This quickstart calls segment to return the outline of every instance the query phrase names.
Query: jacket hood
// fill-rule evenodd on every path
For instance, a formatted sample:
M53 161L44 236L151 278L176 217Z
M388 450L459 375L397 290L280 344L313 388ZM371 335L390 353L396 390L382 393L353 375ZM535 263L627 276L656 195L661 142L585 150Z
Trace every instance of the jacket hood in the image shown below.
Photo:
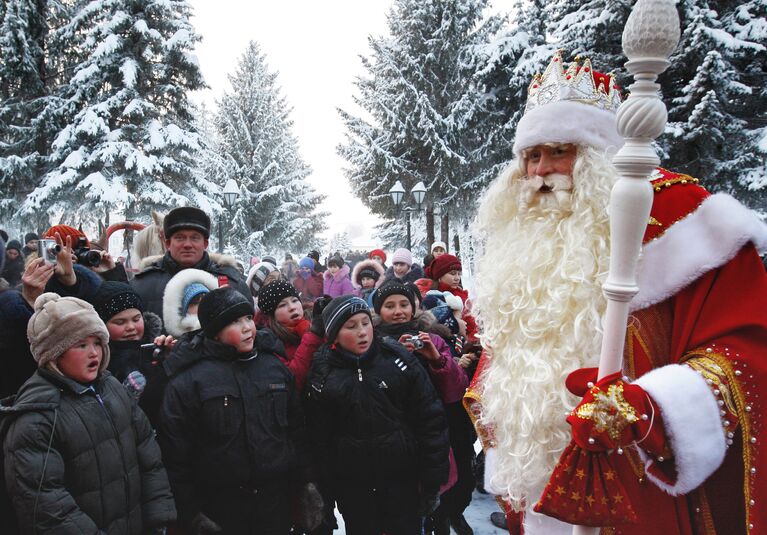
M67 377L41 367L22 385L17 394L0 401L0 437L4 437L7 427L14 418L26 412L52 411L59 407L62 392L69 391L77 395L81 395L87 392L89 388ZM103 371L96 380L96 385L101 384L106 376L111 374L107 371Z
M329 270L324 272L323 276L325 280L329 280L333 279L335 283L336 282L341 282L344 278L348 278L350 271L348 264L344 264L334 276Z
M203 270L190 268L182 270L172 277L165 287L163 298L163 322L167 332L177 338L187 332L199 329L199 322L196 315L181 315L181 307L185 288L192 283L201 283L211 291L219 287L217 277Z
M359 274L364 269L372 269L378 273L379 277L374 286L374 288L380 287L383 283L385 279L385 271L383 266L378 261L367 259L357 263L354 267L351 278L354 288L358 289L362 288Z

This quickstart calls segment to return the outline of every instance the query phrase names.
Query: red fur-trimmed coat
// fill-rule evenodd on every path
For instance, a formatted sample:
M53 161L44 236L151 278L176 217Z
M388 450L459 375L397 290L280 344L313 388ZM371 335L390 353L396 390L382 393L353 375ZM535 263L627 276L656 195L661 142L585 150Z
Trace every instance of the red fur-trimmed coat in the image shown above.
M611 459L640 523L616 527L608 533L627 535L661 533L670 535L731 534L755 534L767 531L767 500L767 484L763 480L767 465L767 437L762 424L767 414L767 360L767 315L763 309L767 300L767 275L756 250L767 250L767 226L734 199L724 194L710 195L690 177L661 169L653 182L655 194L638 273L639 292L632 301L624 355L624 373L644 389L661 410L657 418L665 431L667 455L651 458L639 448L626 448L626 455L611 454ZM487 356L483 355L478 372L463 401L474 421L481 413L482 378ZM477 426L484 447L492 449L492 428ZM507 510L512 533L519 533L521 517ZM489 453L486 471L493 471Z

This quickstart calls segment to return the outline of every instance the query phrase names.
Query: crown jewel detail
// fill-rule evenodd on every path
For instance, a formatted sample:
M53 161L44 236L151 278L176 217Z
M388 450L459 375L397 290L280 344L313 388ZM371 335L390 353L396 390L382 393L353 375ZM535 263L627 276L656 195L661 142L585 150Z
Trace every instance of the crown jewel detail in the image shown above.
M542 75L536 73L529 87L525 113L542 106L561 101L572 101L594 106L598 108L616 113L621 103L621 92L612 74L607 75L594 71L588 58L579 65L579 56L565 69L561 50L557 50Z

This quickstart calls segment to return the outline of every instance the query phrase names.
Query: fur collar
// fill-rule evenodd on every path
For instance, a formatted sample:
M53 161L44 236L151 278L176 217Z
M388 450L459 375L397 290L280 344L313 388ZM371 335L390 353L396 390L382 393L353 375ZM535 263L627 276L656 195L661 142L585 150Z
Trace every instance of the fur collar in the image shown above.
M239 270L239 266L237 261L233 256L207 251L211 262L224 267L232 267ZM154 255L143 258L141 260L138 267L140 271L141 271L163 260L164 254L160 255Z

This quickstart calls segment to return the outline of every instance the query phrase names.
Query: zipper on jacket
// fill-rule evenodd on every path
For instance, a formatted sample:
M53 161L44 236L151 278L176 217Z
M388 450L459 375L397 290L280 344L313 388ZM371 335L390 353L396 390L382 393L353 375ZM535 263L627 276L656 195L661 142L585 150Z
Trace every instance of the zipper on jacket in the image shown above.
M357 359L358 363L357 369L358 373L358 378L359 382L362 382L363 381L363 377L361 367L360 358L358 355Z
M100 394L91 384L88 388L93 392L98 402L101 406L112 429L120 452L121 460L123 467L123 482L125 490L126 509L130 509L130 487L128 471L125 461L126 457L120 434L115 424L111 414L108 408Z

